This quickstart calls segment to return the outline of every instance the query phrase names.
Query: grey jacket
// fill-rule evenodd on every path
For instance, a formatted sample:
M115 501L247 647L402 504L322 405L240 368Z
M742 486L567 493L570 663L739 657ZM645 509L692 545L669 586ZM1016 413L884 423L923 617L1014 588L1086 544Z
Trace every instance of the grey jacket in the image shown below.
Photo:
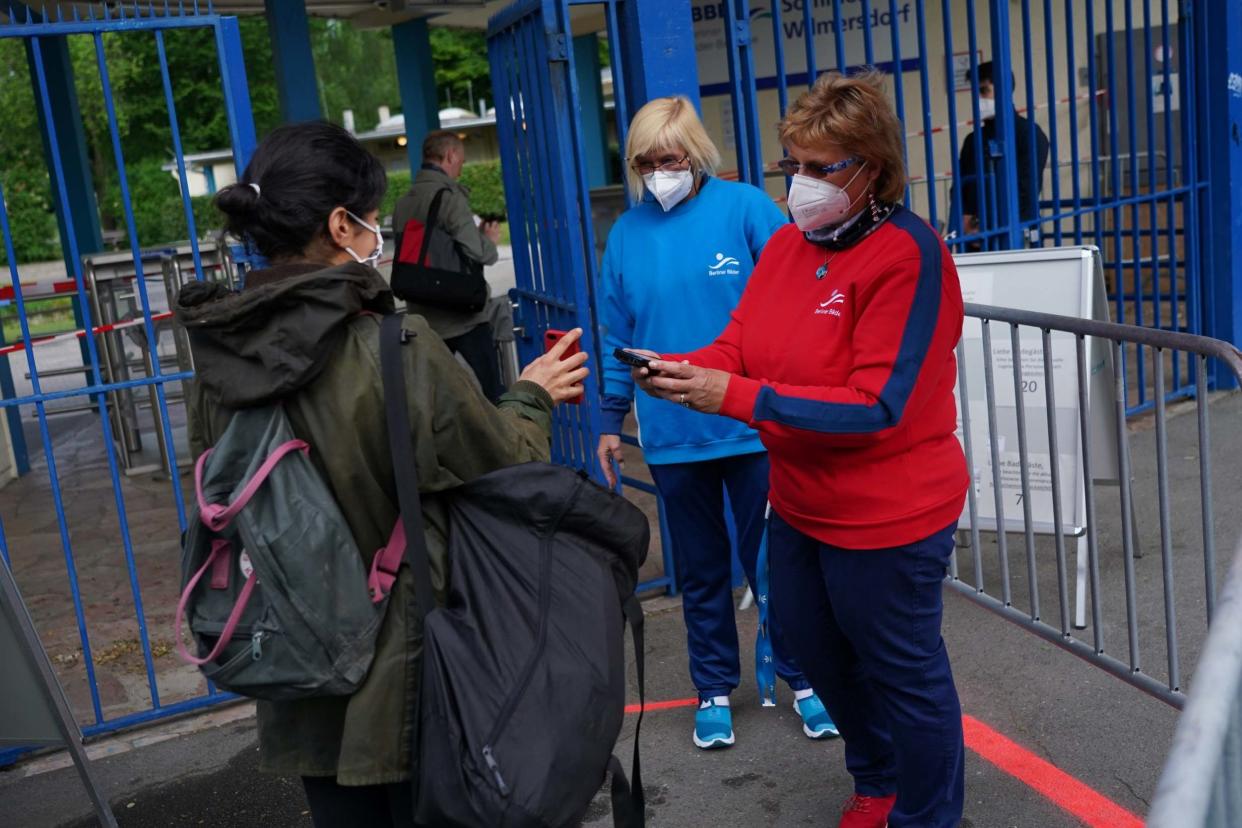
M426 221L434 197L442 189L450 190L442 200L438 222L461 246L462 252L471 259L485 265L494 264L498 258L496 246L484 236L475 223L469 201L469 190L440 170L424 168L418 171L408 192L396 202L392 224L394 233L400 233L411 218ZM409 311L423 316L434 331L445 339L461 336L479 325L489 323L488 309L473 314L452 311L409 303Z

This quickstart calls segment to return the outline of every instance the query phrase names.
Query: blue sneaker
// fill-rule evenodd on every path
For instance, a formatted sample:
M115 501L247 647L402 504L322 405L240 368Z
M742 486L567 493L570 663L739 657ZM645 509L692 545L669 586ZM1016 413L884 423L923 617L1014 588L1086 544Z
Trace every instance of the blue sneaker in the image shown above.
M816 694L812 695L801 700L795 700L794 708L801 718L805 735L809 738L815 740L838 737L840 734L823 704Z
M701 703L695 717L694 744L704 750L732 746L735 740L732 724L730 708L710 700Z

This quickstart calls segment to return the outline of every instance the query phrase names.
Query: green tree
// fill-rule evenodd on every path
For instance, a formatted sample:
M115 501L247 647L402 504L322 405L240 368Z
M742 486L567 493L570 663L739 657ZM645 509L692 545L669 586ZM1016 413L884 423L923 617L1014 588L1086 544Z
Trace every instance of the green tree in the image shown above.
M482 97L491 104L493 100L486 39L482 31L451 28L431 28L430 35L432 57L435 69L435 80L442 104L447 92L456 106L467 107L469 95L473 95L475 106Z
M18 39L0 39L0 123L4 124L4 140L0 144L0 180L18 262L55 257L59 249L58 231L51 205L49 178L44 163L40 134L24 44ZM8 264L6 248L0 244L0 263Z
M378 123L378 108L383 105L399 111L400 94L397 81L394 49L390 29L360 30L345 21L315 19L311 21L311 35L322 108L325 119L343 125L343 110L354 110L356 129L362 131L374 129Z

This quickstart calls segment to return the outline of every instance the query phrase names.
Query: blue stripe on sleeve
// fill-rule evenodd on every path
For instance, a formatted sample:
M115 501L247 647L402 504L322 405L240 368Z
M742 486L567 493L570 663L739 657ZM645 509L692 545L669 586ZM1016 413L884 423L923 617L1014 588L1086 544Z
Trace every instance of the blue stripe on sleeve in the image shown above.
M920 256L920 268L913 301L903 332L893 370L875 404L833 403L778 394L771 386L763 386L757 398L754 411L754 421L770 421L801 429L825 433L872 433L896 426L900 420L923 364L937 324L941 297L941 245L931 228L909 211L899 207L888 221L909 234L915 240Z

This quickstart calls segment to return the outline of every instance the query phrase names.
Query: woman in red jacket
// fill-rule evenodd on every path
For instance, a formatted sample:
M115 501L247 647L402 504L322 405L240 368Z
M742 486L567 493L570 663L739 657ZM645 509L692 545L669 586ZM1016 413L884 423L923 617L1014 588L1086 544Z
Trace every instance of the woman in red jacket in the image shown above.
M845 738L846 763L856 787L840 821L841 828L945 828L959 824L963 803L963 749L960 707L941 633L941 588L968 482L965 460L955 433L955 347L961 331L964 310L956 271L949 251L926 223L900 205L906 183L900 126L877 76L828 73L794 104L779 127L787 156L780 165L792 179L787 205L795 221L770 238L728 327L713 344L689 354L667 355L634 373L644 391L687 407L740 420L758 429L771 460L769 545L772 611L790 636L789 645Z

